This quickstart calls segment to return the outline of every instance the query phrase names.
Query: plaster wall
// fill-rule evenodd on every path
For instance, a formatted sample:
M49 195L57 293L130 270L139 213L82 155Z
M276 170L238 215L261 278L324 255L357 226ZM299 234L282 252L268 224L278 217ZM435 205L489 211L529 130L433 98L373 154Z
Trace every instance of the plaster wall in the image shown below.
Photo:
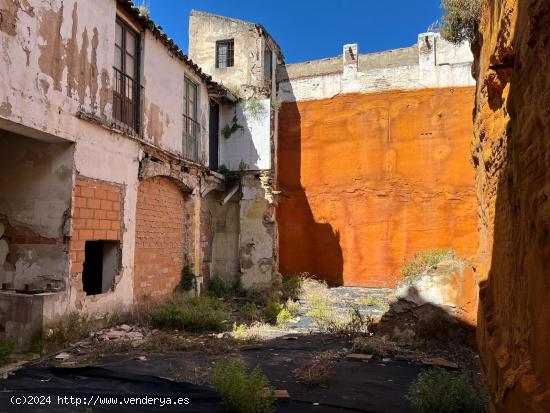
M475 86L475 82L471 74L472 55L467 44L457 46L451 45L434 33L423 33L418 35L418 43L416 47L358 56L355 70L346 72L343 68L343 57L287 65L280 67L278 72L279 86L278 99L287 102L330 98L347 93L374 93L386 90L410 90L432 88ZM412 60L413 53L416 53L416 59Z
M45 288L47 284L54 284L58 288L64 288L68 271L68 259L64 237L70 210L73 179L73 156L74 146L66 143L45 143L0 130L0 223L2 227L0 244L3 251L0 255L0 283L9 283L13 289L22 289L26 283L32 289Z
M188 66L181 61L148 31L144 31L126 12L118 7L116 0L102 1L100 8L96 2L72 0L34 0L12 2L5 0L3 4L3 21L0 32L0 122L4 128L13 130L22 126L30 128L34 133L48 137L54 136L71 141L87 139L92 129L96 134L106 137L110 135L108 130L86 125L88 119L110 129L115 123L112 117L112 100L115 24L117 13L144 34L142 41L142 82L144 89L143 138L177 155L181 154L183 81L185 75L199 84L201 93L202 157L207 158L205 150L208 134L206 86Z
M453 248L460 257L470 257L477 249L475 199L469 151L472 132L471 123L471 109L473 105L473 88L467 87L384 92L369 94L346 94L328 99L284 103L280 115L277 175L277 188L283 192L278 197L277 217L279 238L280 272L285 273L309 272L336 285L379 287L394 287L402 278L400 267L417 252L434 248Z
M245 163L247 170L267 170L271 168L271 106L270 99L241 100L235 105L221 105L220 114L219 165L225 165L230 170L238 170L241 161ZM222 131L226 125L232 126L234 116L236 116L236 121L242 128L233 133L229 138L225 138Z

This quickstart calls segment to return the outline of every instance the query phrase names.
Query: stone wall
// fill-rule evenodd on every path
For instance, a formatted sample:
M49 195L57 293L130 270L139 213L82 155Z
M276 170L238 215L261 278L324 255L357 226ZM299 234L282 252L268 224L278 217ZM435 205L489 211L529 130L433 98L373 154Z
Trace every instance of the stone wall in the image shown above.
M475 196L470 159L472 88L453 88L387 92L376 94L350 94L322 100L283 104L280 119L278 151L277 188L283 192L278 198L277 218L279 229L280 272L284 273L309 272L337 285L380 287L393 287L401 278L400 267L418 251L435 248L453 248L459 256L468 257L476 252L476 232Z
M550 277L550 227L550 76L547 69L550 58L550 3L545 0L487 0L481 18L481 43L476 68L478 81L475 114L475 138L473 144L473 161L476 168L480 243L477 272L480 283L480 301L478 319L478 345L495 412L550 412L550 353L547 346L550 341Z

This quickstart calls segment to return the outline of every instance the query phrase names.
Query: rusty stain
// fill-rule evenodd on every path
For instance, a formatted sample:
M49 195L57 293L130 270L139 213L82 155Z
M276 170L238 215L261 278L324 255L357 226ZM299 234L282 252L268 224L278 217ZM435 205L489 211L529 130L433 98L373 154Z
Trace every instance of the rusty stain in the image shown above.
M158 145L162 137L164 130L164 125L162 121L163 114L159 106L154 103L150 103L149 108L147 127L147 133L150 139L152 139Z

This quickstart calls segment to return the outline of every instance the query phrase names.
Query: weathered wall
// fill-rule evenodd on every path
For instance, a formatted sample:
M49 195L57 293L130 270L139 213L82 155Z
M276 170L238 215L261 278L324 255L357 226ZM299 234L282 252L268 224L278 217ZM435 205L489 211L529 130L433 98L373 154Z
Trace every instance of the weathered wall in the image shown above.
M242 284L245 289L260 290L271 287L273 272L276 268L276 257L274 256L275 228L274 208L275 208L272 192L272 181L269 173L265 172L254 175L248 174L242 178L242 196L240 204L240 223L239 250Z
M253 23L194 10L191 10L189 22L189 56L207 72L212 75L214 80L232 88L246 86L271 89L271 79L265 77L263 65L264 59L264 53L268 53L265 46L269 46L272 52L272 60L276 64L276 57L279 52L278 48L270 37L263 35L263 29ZM216 68L216 41L234 39L234 66L225 68ZM273 68L273 74L276 66L274 63Z
M207 147L208 131L208 104L206 85L191 68L183 62L149 31L145 31L114 0L102 1L100 8L95 2L71 0L45 2L38 0L13 1L2 0L2 25L0 29L0 127L12 129L20 125L34 128L33 133L50 134L72 141L87 139L90 133L109 135L107 131L79 118L78 114L84 114L86 118L112 127L112 99L115 29L117 12L143 34L142 46L143 124L143 139L180 156L182 147L183 80L186 76L201 86L201 159L208 159Z
M452 87L474 86L475 82L471 75L471 63L473 59L467 43L452 45L445 41L436 33L419 33L416 46L370 54L359 54L359 48L356 44L344 45L343 53L340 57L280 66L277 75L280 85L278 93L279 98L284 101L299 101L329 98L346 93L375 93L387 90L403 90ZM350 57L349 47L354 51Z
M496 412L550 412L550 353L547 346L550 341L550 276L550 227L550 75L547 69L550 58L550 3L545 0L487 0L481 18L481 48L477 68L478 82L476 100L473 158L476 169L480 239L478 274L480 281L480 296L478 338L480 353Z
M74 146L67 143L49 143L36 141L0 130L0 224L3 228L0 243L0 283L9 283L12 288L22 289L26 283L32 289L45 288L47 284L54 284L59 288L64 287L68 271L68 259L64 237L64 227L70 211L73 173L73 156Z
M473 172L470 164L471 110L473 103L473 89L467 87L384 92L376 94L348 94L328 99L284 104L280 116L277 175L278 189L282 190L277 209L279 234L280 271L285 274L306 271L321 277L333 284L392 287L401 279L400 266L415 253L425 249L452 247L459 256L469 256L476 251L476 222Z
M253 99L248 101L242 101L234 105L222 105L220 112L219 164L224 165L231 170L239 170L240 163L244 162L247 170L266 170L271 168L271 133L272 129L271 114L271 105L269 99ZM228 124L231 128L235 115L237 123L242 128L233 133L229 138L225 138L221 130Z
M72 217L72 234L70 243L71 267L70 287L72 294L76 296L76 308L81 309L85 300L95 300L99 297L87 297L83 286L82 275L85 258L85 245L86 241L100 240L121 241L122 223L121 209L122 205L122 186L78 176L75 183ZM121 274L116 274L112 291L116 290Z
M175 290L180 281L184 264L184 238L185 234L184 207L184 196L181 190L177 185L166 178L156 177L140 182L137 201L136 230L136 244L134 268L134 296L138 302L146 298L160 298L170 296Z

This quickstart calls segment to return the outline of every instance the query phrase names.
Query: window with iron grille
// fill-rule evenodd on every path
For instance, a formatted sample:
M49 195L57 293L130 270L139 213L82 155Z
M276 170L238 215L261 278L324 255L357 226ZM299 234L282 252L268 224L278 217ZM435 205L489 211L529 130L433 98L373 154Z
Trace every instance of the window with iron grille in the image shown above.
M116 19L114 72L113 107L113 115L114 119L134 130L136 133L140 133L140 109L141 87L139 80L139 64L140 60L139 51L139 34L120 19Z
M216 41L216 68L223 68L230 67L234 66L234 42L233 38L228 40Z
M194 161L198 161L200 134L200 125L198 121L198 94L199 92L198 85L186 77L184 83L184 111L183 115L184 125L184 129L182 149L183 155L186 158Z

